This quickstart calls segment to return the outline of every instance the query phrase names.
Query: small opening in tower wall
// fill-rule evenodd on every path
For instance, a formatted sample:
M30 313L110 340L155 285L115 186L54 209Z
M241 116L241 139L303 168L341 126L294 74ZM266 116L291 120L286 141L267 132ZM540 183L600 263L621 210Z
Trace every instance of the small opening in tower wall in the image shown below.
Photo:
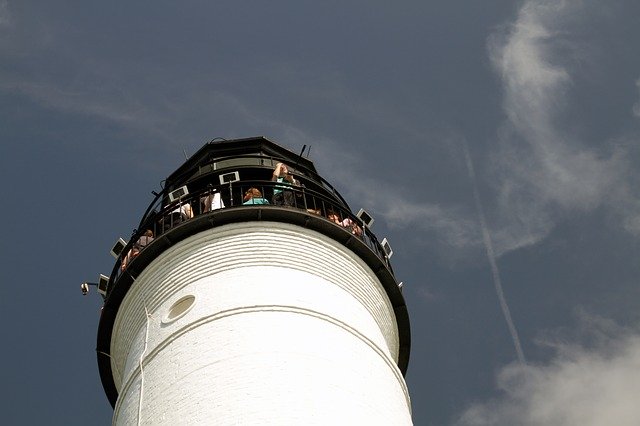
M172 322L180 318L186 314L192 307L195 302L195 296L189 295L181 298L177 301L170 307L168 312L163 322L168 323Z

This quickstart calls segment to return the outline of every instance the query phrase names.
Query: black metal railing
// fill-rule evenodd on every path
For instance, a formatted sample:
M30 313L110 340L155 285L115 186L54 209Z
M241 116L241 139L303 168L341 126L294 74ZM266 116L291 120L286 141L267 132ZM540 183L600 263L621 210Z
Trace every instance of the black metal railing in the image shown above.
M302 185L297 185L267 181L238 181L230 184L220 185L210 185L203 189L192 192L169 204L162 205L162 197L156 197L139 226L132 234L131 239L117 260L110 278L109 285L117 281L122 273L141 251L153 243L154 239L198 216L210 214L221 209L258 208L284 207L299 210L328 221L350 233L366 244L369 248L387 267L393 275L393 273L384 249L376 237L363 223L360 219L336 200L320 193L306 188Z
M337 197L346 204L346 202L339 193L332 185L316 172L310 170L296 162L292 163L286 159L279 157L275 157L262 154L246 154L244 155L235 155L212 158L210 163L200 164L189 170L185 170L181 175L174 179L180 181L187 181L196 178L201 178L209 174L217 174L230 170L249 167L253 168L260 167L273 170L278 163L282 162L286 164L293 173L315 181L322 187Z

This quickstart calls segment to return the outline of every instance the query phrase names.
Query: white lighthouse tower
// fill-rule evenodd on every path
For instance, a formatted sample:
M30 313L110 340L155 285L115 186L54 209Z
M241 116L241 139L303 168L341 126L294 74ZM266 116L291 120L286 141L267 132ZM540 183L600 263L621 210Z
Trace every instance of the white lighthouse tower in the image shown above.
M132 238L120 252L106 288L97 341L98 364L104 389L114 409L114 425L411 425L410 399L404 379L409 357L410 337L407 309L389 261L390 251L369 229L370 217L354 215L345 201L333 187L319 175L311 161L264 138L212 141L204 146L164 181L164 187L144 214Z

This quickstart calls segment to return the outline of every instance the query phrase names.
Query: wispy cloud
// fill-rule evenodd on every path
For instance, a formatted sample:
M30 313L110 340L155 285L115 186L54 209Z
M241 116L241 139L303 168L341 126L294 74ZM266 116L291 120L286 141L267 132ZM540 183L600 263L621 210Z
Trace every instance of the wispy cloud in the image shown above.
M640 392L640 335L635 330L619 327L610 321L583 315L581 329L588 328L588 333L569 341L565 336L547 337L540 342L555 350L555 355L551 361L542 365L510 365L499 372L497 384L503 395L496 399L471 405L455 423L459 426L497 426L513 424L525 426L553 425L564 426L601 426L610 425L631 426L640 423L640 407L637 403L637 396Z
M632 113L633 111L634 116L640 118L640 100L634 104L632 108ZM637 79L635 84L637 89L640 95L640 79Z
M567 94L572 84L572 70L563 63L558 46L566 53L583 47L570 44L563 36L571 28L565 23L568 16L575 20L582 3L578 1L529 0L525 2L513 24L491 37L489 47L491 58L503 84L506 122L499 132L499 146L494 153L494 163L487 167L485 158L478 158L478 176L483 184L489 182L485 170L493 170L494 194L487 197L487 225L490 229L496 256L539 241L553 229L559 210L590 210L604 205L623 215L627 229L640 231L640 210L627 176L630 169L624 150L612 148L607 152L590 150L557 121L557 116L568 103ZM417 229L430 235L427 241L457 249L482 248L482 237L470 205L456 204L401 191L377 175L362 179L362 170L354 171L350 166L352 155L347 148L310 129L286 116L274 113L271 104L255 102L239 91L225 90L231 80L216 81L219 76L197 76L191 81L173 83L158 69L154 83L149 84L137 75L127 75L131 64L112 64L100 58L74 58L73 46L67 46L58 73L63 76L73 69L73 77L64 81L46 73L23 76L18 73L0 75L0 90L23 94L46 108L105 119L121 127L146 133L155 143L159 140L168 145L192 136L198 140L215 125L216 136L246 136L247 131L270 135L293 148L314 144L314 157L322 144L340 153L340 160L345 166L340 178L349 183L350 198L374 209L396 229ZM396 129L416 141L424 139L427 132L384 100L354 95L338 73L323 77L317 86L307 85L308 73L294 68L286 77L295 81L296 94L306 100L323 99L343 115L363 123ZM0 0L0 19L10 20L7 1ZM272 74L282 79L283 69L275 68Z
M574 52L583 48L569 42L563 35L570 29L568 21L585 12L581 1L563 1L529 0L522 6L514 23L489 39L489 49L494 66L502 78L504 94L504 108L507 120L499 135L500 147L494 158L499 198L499 210L504 219L503 240L498 239L498 252L504 252L540 240L554 227L554 213L560 211L591 210L603 205L616 206L630 203L630 192L624 190L630 170L624 151L602 140L602 146L609 146L609 153L605 155L588 147L563 126L559 118L568 101L568 92L572 83L570 67L566 63L566 52Z
M66 88L43 82L29 81L25 79L18 80L5 76L0 86L3 91L8 91L26 96L44 107L64 111L86 115L91 115L122 123L130 123L140 119L139 113L130 106L113 98L114 93L110 92L110 100L100 96L95 90L70 87Z
M559 118L571 100L572 76L579 71L571 66L562 55L579 48L563 37L571 28L569 19L579 19L587 3L580 1L527 0L522 6L513 24L490 39L489 46L493 63L503 82L505 112L507 119L499 134L499 147L494 154L494 179L498 193L492 237L500 253L540 241L567 215L601 208L622 221L624 228L636 234L640 233L638 193L633 189L639 175L627 159L630 144L621 143L615 136L598 142L599 151L591 147L572 132ZM640 420L636 397L640 392L640 332L617 326L610 321L583 315L580 329L589 331L570 338L558 332L538 342L552 349L555 355L549 362L537 365L511 364L498 373L497 384L502 394L499 398L472 404L456 421L457 426L483 426L513 424L528 426L553 424L563 426L636 425Z
M9 9L8 0L0 0L0 29L6 28L11 26L12 21L11 16Z
M199 143L203 137L201 130L212 117L226 117L230 114L235 116L237 121L246 123L250 127L261 127L261 118L238 97L226 92L189 89L180 95L180 99L172 99L166 92L132 86L125 76L107 78L104 71L96 72L86 68L79 71L83 77L70 82L54 81L46 76L23 76L0 72L0 92L13 93L24 97L43 108L71 115L95 118L115 125L124 132L136 132L143 135L145 140L152 140L156 147L160 143L167 146L183 143L193 133ZM230 137L228 129L224 128L221 134L211 135Z
M429 303L438 300L438 296L427 288L427 287L423 285L416 288L416 294L425 302Z
M349 182L348 199L359 201L362 206L375 211L379 219L385 219L390 227L397 229L414 229L429 236L422 239L430 244L442 245L456 250L481 247L482 240L474 217L469 215L464 206L456 206L404 192L380 177L367 174L371 169L366 167L356 170L351 166L362 156L321 134L317 134L297 121L294 125L287 116L275 114L272 104L262 104L243 96L241 91L225 90L222 83L210 75L195 77L193 81L167 82L160 71L149 77L153 82L142 79L131 70L131 64L111 63L100 57L57 42L58 32L48 32L47 37L56 41L25 53L34 57L43 51L57 50L49 54L58 61L47 70L34 70L27 64L31 72L26 74L5 70L0 71L0 91L21 95L44 108L72 115L89 117L113 123L124 132L134 131L157 144L169 145L190 137L202 138L202 131L211 132L212 122L216 125L213 136L246 136L247 131L268 135L295 150L305 144L312 146L314 159L321 159L322 149L333 151L324 164L334 166L337 151L340 165L338 175L329 179L333 182ZM307 85L308 74L295 68L283 71L281 67L272 70L274 82L281 85L282 72L300 88L303 100L323 99L343 115L361 123L396 129L415 138L424 138L422 129L414 129L412 122L383 100L353 93L343 82L340 75L322 76L319 90ZM32 40L38 36L19 34L29 41L22 44L41 46ZM69 78L58 78L71 73ZM243 133L233 134L242 128Z
M351 199L355 199L368 209L376 213L377 217L383 218L391 229L410 230L426 244L457 250L481 247L482 239L477 223L474 218L469 216L467 212L450 205L444 206L437 203L423 200L419 197L412 199L409 195L401 193L398 188L390 183L378 180L374 177L364 178L344 170L340 173L342 181L349 182L349 194Z
M637 191L633 190L637 172L628 161L629 150L616 140L618 134L597 142L597 147L581 139L576 129L581 123L564 124L561 118L571 105L574 76L582 71L573 59L589 57L588 47L572 37L572 29L589 15L589 3L581 1L528 0L521 7L513 23L497 31L488 41L488 50L493 64L502 81L505 121L497 131L497 140L491 159L481 158L480 181L495 191L487 197L488 214L486 224L491 236L495 256L539 242L547 236L560 221L576 212L589 212L601 207L618 218L627 230L640 234L640 210ZM392 227L417 229L435 236L428 241L460 249L477 248L483 244L476 220L466 206L438 202L437 197L431 200L404 194L374 175L366 180L351 174L348 162L344 161L345 167L341 171L355 197L375 209ZM348 149L334 145L342 154ZM372 188L376 188L374 196L368 196Z
M516 353L518 361L522 364L526 363L525 357L516 327L511 315L510 310L503 289L500 271L497 265L496 257L490 231L487 225L485 217L484 208L480 196L477 184L474 166L466 142L463 146L463 151L470 181L473 189L473 193L479 225L482 233L485 250L491 269L493 282L502 312L508 328Z

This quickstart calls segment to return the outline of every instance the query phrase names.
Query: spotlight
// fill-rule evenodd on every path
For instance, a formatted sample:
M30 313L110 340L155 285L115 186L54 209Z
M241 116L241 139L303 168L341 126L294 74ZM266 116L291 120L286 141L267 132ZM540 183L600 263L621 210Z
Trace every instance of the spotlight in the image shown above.
M361 219L363 223L366 227L371 228L371 227L374 222L374 218L363 209L361 208L356 215L359 219Z
M219 177L220 184L228 184L239 181L240 180L238 171L222 174Z
M173 202L180 199L185 196L189 194L189 192L187 187L186 185L181 187L180 187L169 193L169 198L170 202Z
M382 240L381 244L384 251L388 259L390 259L393 254L393 251L386 237Z
M84 282L80 285L82 294L86 296L90 290L90 286L96 286L99 294L102 295L103 299L106 297L106 293L109 280L109 277L99 273L99 278L98 283Z
M110 252L113 257L117 259L120 255L125 247L127 243L123 238L119 238L116 242L112 248Z
M102 274L99 275L99 280L97 286L97 291L104 297L102 298L106 297L106 292L109 280L109 277L106 276Z

